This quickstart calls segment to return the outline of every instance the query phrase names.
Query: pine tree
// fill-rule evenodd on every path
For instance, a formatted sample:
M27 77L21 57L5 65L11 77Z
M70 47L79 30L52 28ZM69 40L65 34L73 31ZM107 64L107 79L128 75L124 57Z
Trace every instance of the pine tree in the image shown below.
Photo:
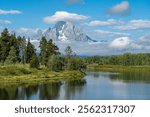
M48 60L47 55L47 41L45 37L42 37L41 41L40 42L40 46L39 46L41 51L40 52L40 60L42 65L46 65Z
M0 39L0 61L3 62L5 61L9 53L11 45L10 40L10 36L7 28L5 28L1 34Z
M14 64L18 62L18 58L16 52L17 54L17 52L14 46L12 46L10 50L9 54L6 60L5 59L5 64Z
M16 39L16 34L14 33L15 34L11 34L10 37L10 48L12 45L15 49L16 51L16 55L19 62L20 61L20 57L19 52L20 52L19 47L19 42L17 38Z
M47 44L47 56L49 57L53 55L54 54L55 55L59 55L60 54L59 49L53 42L52 39L50 39Z
M36 55L35 52L34 44L33 46L31 43L29 38L28 41L26 49L26 63L30 63L31 57Z
M40 56L41 64L45 64L43 65L47 66L48 60L52 55L56 55L56 56L60 54L59 49L53 42L51 38L47 43L47 41L45 37L42 37L41 41L40 42L40 46L39 46L41 51L40 52Z

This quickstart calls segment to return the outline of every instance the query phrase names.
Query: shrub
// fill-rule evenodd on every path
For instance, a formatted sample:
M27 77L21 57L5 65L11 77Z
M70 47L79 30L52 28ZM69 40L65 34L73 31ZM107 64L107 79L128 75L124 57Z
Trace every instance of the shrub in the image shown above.
M55 55L53 55L49 58L48 63L48 68L53 71L61 71L63 68L63 63L61 58Z
M37 56L32 56L30 63L30 68L39 68L40 66L39 61Z

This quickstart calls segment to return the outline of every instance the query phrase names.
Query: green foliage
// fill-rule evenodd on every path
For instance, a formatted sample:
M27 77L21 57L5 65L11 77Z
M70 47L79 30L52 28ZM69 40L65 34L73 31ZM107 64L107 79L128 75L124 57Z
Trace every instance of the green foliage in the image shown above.
M47 41L45 37L42 37L41 41L40 42L40 46L39 46L41 51L40 52L40 60L42 65L46 65L47 63Z
M60 54L59 49L55 44L56 43L53 43L52 39L50 39L47 44L47 54L48 58L54 54L55 55L59 55Z
M40 46L39 46L41 51L40 52L40 58L41 64L47 66L48 60L52 55L59 55L60 54L59 49L53 42L51 38L47 43L47 41L45 37L42 37L41 41L40 42Z
M0 75L1 73L0 77L4 77L4 78L8 76L10 76L10 78L13 76L26 75L31 73L32 72L28 69L29 68L24 65L25 66L23 66L19 64L14 64L16 65L10 65L0 66Z
M35 56L36 55L34 45L31 44L30 39L28 39L28 41L26 49L26 63L30 63L32 56Z
M9 38L10 40L10 36L8 31L6 27L1 34L0 39L0 61L3 61L3 63L6 59L9 53L11 44Z
M11 52L12 53L11 49L12 45L15 51L14 55L12 55L16 57L14 58L17 58L17 61L20 61L19 50L19 44L15 34L12 34L10 35L7 28L5 28L1 34L0 39L0 60L1 62L5 62L6 60L6 58L8 63L10 62L14 63L15 62L11 62L13 61L11 60L8 61L7 57L8 58L10 58L10 50Z
M48 68L53 71L61 71L63 68L63 64L61 58L53 54L49 59L48 62Z
M37 68L37 70L40 66L38 58L35 54L34 56L32 56L30 63L30 68Z
M97 56L89 57L85 58L86 63L91 64L95 63L101 65L117 65L132 66L139 66L146 65L150 65L150 54L146 53L147 54L142 53L144 54L136 54L126 53L122 55L103 56Z
M14 64L18 62L18 58L16 54L17 51L16 50L14 46L12 46L10 50L9 54L6 59L5 62L5 64Z
M16 55L19 62L20 61L19 50L19 42L16 37L15 33L10 36L10 41L9 39L10 43L10 47L11 47L13 46L16 51ZM10 48L10 49L11 49L12 48Z
M72 70L77 70L81 71L85 69L86 69L86 65L84 61L82 61L84 60L78 57L70 57L69 59L68 57L67 69Z

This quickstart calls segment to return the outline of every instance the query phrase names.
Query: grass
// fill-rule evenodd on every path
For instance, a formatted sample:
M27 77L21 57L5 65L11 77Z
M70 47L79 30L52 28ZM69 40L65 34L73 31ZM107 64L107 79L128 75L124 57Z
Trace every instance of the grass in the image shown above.
M47 69L43 67L42 67L39 69L33 69L29 68L29 65L25 65L17 64L18 65L14 65L0 66L0 86L3 86L18 85L34 84L45 83L60 82L62 80L68 80L79 79L83 78L85 74L81 72L77 71L68 71L54 72Z
M137 72L150 73L150 66L128 66L114 65L102 65L94 64L90 64L89 66L88 64L88 69L98 71L102 71L117 72Z

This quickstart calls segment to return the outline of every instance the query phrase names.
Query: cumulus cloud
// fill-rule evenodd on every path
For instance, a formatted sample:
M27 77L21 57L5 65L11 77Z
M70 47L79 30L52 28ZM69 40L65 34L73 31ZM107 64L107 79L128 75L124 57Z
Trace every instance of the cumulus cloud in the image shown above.
M95 20L88 23L85 23L85 25L92 26L105 26L113 25L117 24L115 25L123 24L125 22L118 20L113 19L109 19L105 21Z
M106 37L111 36L109 37L118 36L127 36L131 35L127 33L113 32L102 30L95 30L94 32L101 36L108 36Z
M0 9L0 15L15 14L21 14L22 12L18 10L4 10Z
M131 44L131 40L127 37L120 37L122 38L118 38L114 40L110 43L110 47L122 49L125 48Z
M124 1L120 3L114 6L113 6L109 9L108 9L107 13L110 15L128 15L130 12L130 6L128 1Z
M86 16L74 13L70 13L65 11L57 11L54 15L50 16L44 17L43 21L48 24L52 24L57 22L60 21L79 21L84 20L89 18Z
M114 29L125 30L129 30L142 29L150 28L150 20L144 20L141 19L137 20L132 20L126 23L125 25L115 26Z
M146 50L144 49L149 49L150 51L150 34L146 34L148 35L141 36L140 39L139 37L140 41L139 43L142 45L143 45L143 49Z
M132 49L136 50L137 49L141 49L142 47L142 46L135 43L128 37L119 37L121 38L117 38L112 41L109 46L112 48L119 49L119 50L128 49Z
M146 35L140 37L140 41L143 42L150 43L150 34Z
M11 21L7 20L0 20L0 24L11 24Z
M80 3L84 1L82 0L67 0L67 3L71 4L76 3Z

